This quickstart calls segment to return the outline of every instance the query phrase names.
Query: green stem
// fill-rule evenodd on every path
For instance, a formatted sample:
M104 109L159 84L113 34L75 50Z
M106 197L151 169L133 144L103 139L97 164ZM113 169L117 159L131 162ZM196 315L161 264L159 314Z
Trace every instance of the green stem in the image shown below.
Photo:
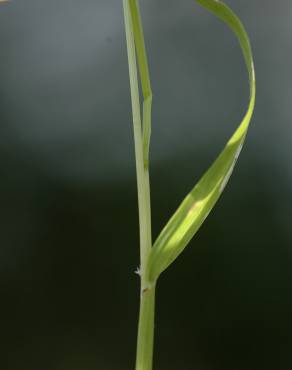
M133 121L136 167L138 194L140 241L140 275L141 279L140 308L137 345L136 370L152 370L154 326L155 284L149 283L147 276L148 267L147 269L148 257L152 247L151 228L151 215L150 192L148 160L151 120L151 106L152 96L146 54L142 27L137 0L123 0L129 68ZM143 134L142 131L141 112L136 54L137 51L142 88L144 100L143 105Z
M137 347L136 370L152 370L153 353L154 331L154 322L155 300L155 284L144 289L141 293L140 311L139 320L138 334Z

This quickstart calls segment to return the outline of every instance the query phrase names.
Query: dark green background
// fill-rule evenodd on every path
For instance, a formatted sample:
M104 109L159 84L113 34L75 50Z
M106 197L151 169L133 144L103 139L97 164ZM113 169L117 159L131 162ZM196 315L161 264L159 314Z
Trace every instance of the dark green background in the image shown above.
M134 154L127 63L121 1L107 0L12 0L0 7L0 256L1 370L121 370L134 368L139 283L134 271L138 265L138 221ZM231 181L222 198L186 251L160 279L157 295L155 370L292 370L292 237L291 224L292 176L291 157L292 137L291 76L292 54L292 4L290 0L266 1L229 0L228 4L240 15L250 35L254 51L258 83L257 105L247 142ZM154 93L151 168L153 231L156 236L180 202L215 157L242 118L248 99L247 77L239 48L231 32L216 19L190 0L142 0L142 10Z

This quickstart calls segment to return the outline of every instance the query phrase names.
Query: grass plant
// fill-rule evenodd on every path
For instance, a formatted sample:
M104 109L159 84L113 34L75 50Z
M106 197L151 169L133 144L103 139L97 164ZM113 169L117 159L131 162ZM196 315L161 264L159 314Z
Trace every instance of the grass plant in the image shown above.
M254 65L251 48L248 36L239 18L229 7L219 0L194 0L224 22L234 33L241 48L247 69L250 88L250 97L248 106L245 116L217 158L183 201L161 232L156 240L152 244L151 225L151 212L149 174L149 153L151 130L151 114L152 92L141 18L138 0L123 0L130 83L133 121L138 195L140 241L140 267L138 272L141 278L140 299L140 308L138 330L136 364L136 370L152 370L154 333L155 288L160 274L169 267L183 251L200 227L218 200L228 182L241 151L254 110L256 90ZM140 85L144 102L140 102Z

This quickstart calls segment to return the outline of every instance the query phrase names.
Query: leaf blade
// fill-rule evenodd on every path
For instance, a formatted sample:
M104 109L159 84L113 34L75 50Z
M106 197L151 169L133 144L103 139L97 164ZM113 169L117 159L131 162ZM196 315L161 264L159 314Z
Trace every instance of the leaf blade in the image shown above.
M151 122L152 100L152 92L149 69L143 30L141 16L140 18L139 2L136 0L129 0L129 7L132 19L133 31L135 45L140 76L141 85L143 98L143 134L143 146L144 166L147 170L149 166L150 137L151 139Z
M226 5L223 2L215 0L194 0L226 23L235 34L242 50L248 72L250 87L250 98L247 111L242 121L237 129L230 139L221 153L190 193L186 197L160 234L154 244L149 259L149 279L155 281L159 276L178 256L183 250L198 230L216 203L223 191L231 175L245 140L250 121L253 114L255 103L256 87L254 65L250 42L247 34L240 20L234 12Z

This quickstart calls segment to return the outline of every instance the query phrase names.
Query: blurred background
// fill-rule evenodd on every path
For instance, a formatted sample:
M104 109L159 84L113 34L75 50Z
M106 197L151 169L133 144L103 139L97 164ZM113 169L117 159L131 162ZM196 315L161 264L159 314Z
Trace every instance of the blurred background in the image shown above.
M139 292L139 281L134 272L139 263L137 199L127 60L121 0L11 1L0 6L0 243L1 343L0 370L117 370L134 368ZM290 0L266 1L228 0L228 4L240 15L249 33L254 51L258 85L257 105L247 141L234 174L223 196L188 248L172 267L160 277L157 295L155 370L260 370L265 369L292 370L292 326L292 233L291 226L292 176L291 155L292 141L291 76L292 54L292 4ZM219 152L242 118L248 102L247 77L240 50L234 37L227 27L191 0L141 0L141 5L154 95L151 152L151 182L154 238Z

